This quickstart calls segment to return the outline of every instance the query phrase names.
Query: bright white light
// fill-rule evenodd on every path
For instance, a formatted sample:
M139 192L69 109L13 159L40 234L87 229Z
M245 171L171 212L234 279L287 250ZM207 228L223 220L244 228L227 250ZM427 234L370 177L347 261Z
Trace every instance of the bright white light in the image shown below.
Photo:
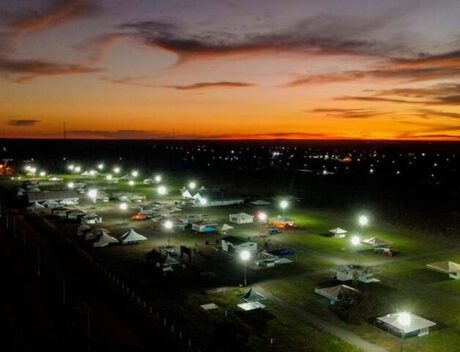
M117 174L119 174L121 172L121 168L119 167L114 167L113 172Z
M168 221L165 221L163 225L165 229L169 230L172 229L173 225L173 224L170 220L166 220Z
M76 173L80 173L81 171L81 167L80 166L76 166L75 168L74 166L74 170Z
M267 218L267 214L263 212L259 212L257 216L260 221L265 221Z
M106 180L110 181L111 179L112 181L112 176L113 175L109 174L106 176Z
M26 165L24 168L25 171L30 171L31 167L30 165Z
M397 319L398 323L405 327L409 326L411 323L411 316L409 313L405 312L402 312L398 314L398 318Z
M30 167L29 171L33 174L35 174L37 172L37 168L35 167Z
M362 226L367 226L369 222L369 220L367 216L363 215L360 215L358 219L358 223Z
M351 239L351 241L352 245L356 246L359 245L360 241L360 237L358 236L353 236Z
M136 170L135 170L131 172L131 176L134 177L138 177L139 176L139 172Z
M165 186L162 185L157 188L157 193L160 195L165 195L167 192L167 190Z
M67 186L69 189L73 189L75 186L74 182L69 182L67 185Z
M129 186L134 186L135 182L133 180L129 180L128 183Z
M244 251L241 251L239 255L240 255L240 259L244 261L250 260L249 259L251 256L250 252L246 250L242 250Z
M97 195L98 193L97 189L91 189L88 191L88 195L90 199L92 199L93 202L96 202Z
M286 200L282 200L280 203L280 207L283 209L286 209L287 208L289 204Z
M189 183L189 187L192 191L193 190L196 188L196 183L192 181L192 182Z
M45 177L46 176L46 172L45 171L41 171L39 174L40 177Z
M119 209L124 211L128 209L128 204L124 202L119 204Z
M75 166L73 164L69 164L71 165L68 165L68 170L72 171L73 169L74 171Z
M204 206L207 204L207 199L205 198L200 198L200 203L203 207Z
M158 183L162 181L162 177L160 175L156 175L154 179L156 183Z
M103 170L104 168L104 164L103 163L99 163L97 166L97 167L99 170Z
M96 174L96 170L90 170L89 172L90 176L95 176Z

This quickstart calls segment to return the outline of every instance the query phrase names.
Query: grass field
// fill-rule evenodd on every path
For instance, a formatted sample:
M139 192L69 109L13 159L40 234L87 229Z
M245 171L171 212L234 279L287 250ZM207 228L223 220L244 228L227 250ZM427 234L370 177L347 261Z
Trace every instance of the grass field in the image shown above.
M268 241L268 246L290 248L296 251L295 263L259 270L248 269L248 284L267 292L289 305L314 315L320 320L344 329L389 351L398 350L400 339L376 327L368 320L353 325L340 319L329 307L323 299L314 293L315 288L334 284L332 268L340 264L357 262L371 267L381 282L359 285L358 289L368 294L375 317L397 311L407 310L438 323L429 336L408 338L404 344L405 351L456 351L460 345L460 281L451 280L444 274L429 271L426 267L427 263L445 260L460 262L460 245L453 240L432 237L427 233L415 233L379 221L378 214L371 214L371 225L361 229L356 223L357 214L351 214L339 209L322 210L297 207L291 203L285 214L294 219L299 227L269 237L259 238L261 223L235 225L232 235L255 240L261 245ZM149 221L132 222L129 218L133 211L124 212L118 209L116 202L92 204L88 199L82 199L80 208L94 210L103 217L102 226L110 230L113 236L119 237L131 227L149 239L134 246L119 246L97 249L88 248L97 261L106 265L135 286L144 286L160 302L185 309L204 331L212 331L213 324L224 319L226 310L237 321L252 331L249 343L254 350L337 351L358 351L359 349L297 318L268 298L265 302L267 308L262 312L241 313L236 306L242 300L238 297L245 289L238 286L242 283L243 265L236 259L214 249L221 236L197 234L190 230L174 231L170 234L171 243L176 246L182 244L196 249L192 267L176 271L166 277L152 275L152 269L144 266L144 254L153 248L166 245L169 236L160 223ZM147 195L149 201L179 199L179 189L183 183L177 177L166 183L171 192L165 197L158 196L152 187L138 183L132 187L123 182L108 185L101 178L85 181L88 185L111 192L119 191ZM353 247L350 243L350 236L355 234L365 238L376 236L390 242L397 255L392 258L376 255L370 247L363 245ZM254 214L259 208L251 206L238 207L210 207L203 210L211 219L221 224L228 223L228 214L243 211ZM77 224L55 219L55 224L68 236L75 236ZM325 236L328 230L338 226L349 230L348 237L338 239ZM215 311L205 312L198 305L214 302L220 307ZM279 215L279 208L270 206L263 210L271 216ZM202 208L185 208L182 214L195 214L203 212ZM205 278L199 274L204 271L214 271L216 278ZM76 176L63 175L64 181L77 180ZM19 181L6 181L10 187L16 186ZM42 181L43 188L54 187Z

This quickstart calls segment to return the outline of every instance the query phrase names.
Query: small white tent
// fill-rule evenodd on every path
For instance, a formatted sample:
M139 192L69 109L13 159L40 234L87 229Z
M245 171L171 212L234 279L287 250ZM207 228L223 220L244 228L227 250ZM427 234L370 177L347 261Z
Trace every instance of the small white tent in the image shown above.
M254 222L254 216L248 214L243 212L240 213L232 214L229 215L229 220L230 222L239 224L252 223Z
M138 233L132 229L130 229L130 230L121 236L120 241L123 245L134 243L138 243L140 241L146 240L148 239L144 236Z
M334 237L340 238L345 237L348 231L338 227L330 230L328 231L333 234Z
M107 246L110 244L115 243L119 243L119 241L115 238L109 235L105 232L103 231L101 235L96 242L93 243L93 247L98 247L98 248Z

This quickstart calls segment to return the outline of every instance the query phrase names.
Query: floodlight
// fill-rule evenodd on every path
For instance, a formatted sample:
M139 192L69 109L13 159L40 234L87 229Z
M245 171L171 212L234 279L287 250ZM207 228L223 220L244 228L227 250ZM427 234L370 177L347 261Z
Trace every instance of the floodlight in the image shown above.
M119 204L119 209L124 211L128 209L128 204L124 202Z
M409 326L411 323L411 317L410 313L405 312L401 312L400 314L399 312L397 319L398 323L405 327Z
M162 178L160 175L156 175L154 179L156 183L157 183L161 182Z
M129 186L134 186L135 182L133 180L129 180L128 183Z
M259 212L257 216L260 221L265 221L267 218L267 214L263 212Z
M97 189L91 189L88 191L88 195L90 199L91 198L93 202L96 202L97 195L98 193Z
M76 173L80 173L81 171L81 166L76 166L74 169L74 170Z
M353 236L351 239L351 241L352 245L356 246L360 244L360 240L361 241L359 236Z
M73 189L75 186L74 182L69 182L67 185L67 186L69 189Z
M282 200L280 203L280 207L283 209L286 209L287 208L289 204L286 200Z
M117 174L119 174L121 172L121 168L119 167L114 167L113 172Z
M41 171L39 174L40 177L45 177L46 176L46 172L45 171Z
M162 185L157 188L157 193L160 195L165 195L167 192L167 188L164 186Z
M358 223L362 226L367 226L369 222L369 220L367 216L363 215L360 215L358 219Z
M245 261L249 260L249 259L251 256L250 252L248 250L245 250L241 251L239 255L241 260Z
M172 229L173 225L172 221L168 220L166 221L165 221L163 225L165 229L169 230Z
M113 175L109 174L106 176L106 180L110 181L111 179L112 181L112 176Z
M136 170L135 170L131 172L131 176L134 177L138 177L139 176L139 172Z
M103 170L104 168L104 164L103 163L99 163L97 167L99 170Z
M207 199L205 198L200 198L200 204L203 206L207 204Z
M192 181L192 182L189 183L189 187L192 191L193 190L196 188L196 183Z
M68 165L68 170L72 171L73 169L74 171L75 166L73 164L69 164L71 165Z

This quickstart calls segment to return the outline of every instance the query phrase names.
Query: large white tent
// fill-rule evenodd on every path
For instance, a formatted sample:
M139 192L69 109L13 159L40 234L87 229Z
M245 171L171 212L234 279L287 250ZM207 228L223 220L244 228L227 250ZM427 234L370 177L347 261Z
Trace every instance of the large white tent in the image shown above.
M140 241L146 240L148 239L144 236L138 233L134 230L131 227L131 229L121 236L120 241L123 245L128 244L134 243L138 243Z
M346 297L351 295L355 295L359 293L359 291L347 285L338 285L336 286L331 287L319 288L315 289L315 293L316 293L326 298L330 301L331 305L342 300Z
M429 328L436 325L436 323L421 317L414 314L406 313L393 313L377 318L377 321L383 324L390 329L397 332L401 332L405 334L410 334L415 333L419 336L429 335ZM400 320L400 314L409 314L410 320L409 318L408 324L402 324Z
M96 242L93 243L93 247L99 247L97 248L108 246L109 244L118 243L120 242L115 238L109 235L104 231L103 230L101 235Z
M372 238L362 240L362 243L368 245L376 247L386 247L390 245L390 242L384 240L376 237L372 237Z
M254 222L254 216L251 215L243 212L239 212L241 213L230 214L229 217L229 221L233 223L239 224L252 223Z
M343 229L339 227L329 230L330 233L332 233L334 237L339 237L337 238L344 237L345 237L348 231Z

